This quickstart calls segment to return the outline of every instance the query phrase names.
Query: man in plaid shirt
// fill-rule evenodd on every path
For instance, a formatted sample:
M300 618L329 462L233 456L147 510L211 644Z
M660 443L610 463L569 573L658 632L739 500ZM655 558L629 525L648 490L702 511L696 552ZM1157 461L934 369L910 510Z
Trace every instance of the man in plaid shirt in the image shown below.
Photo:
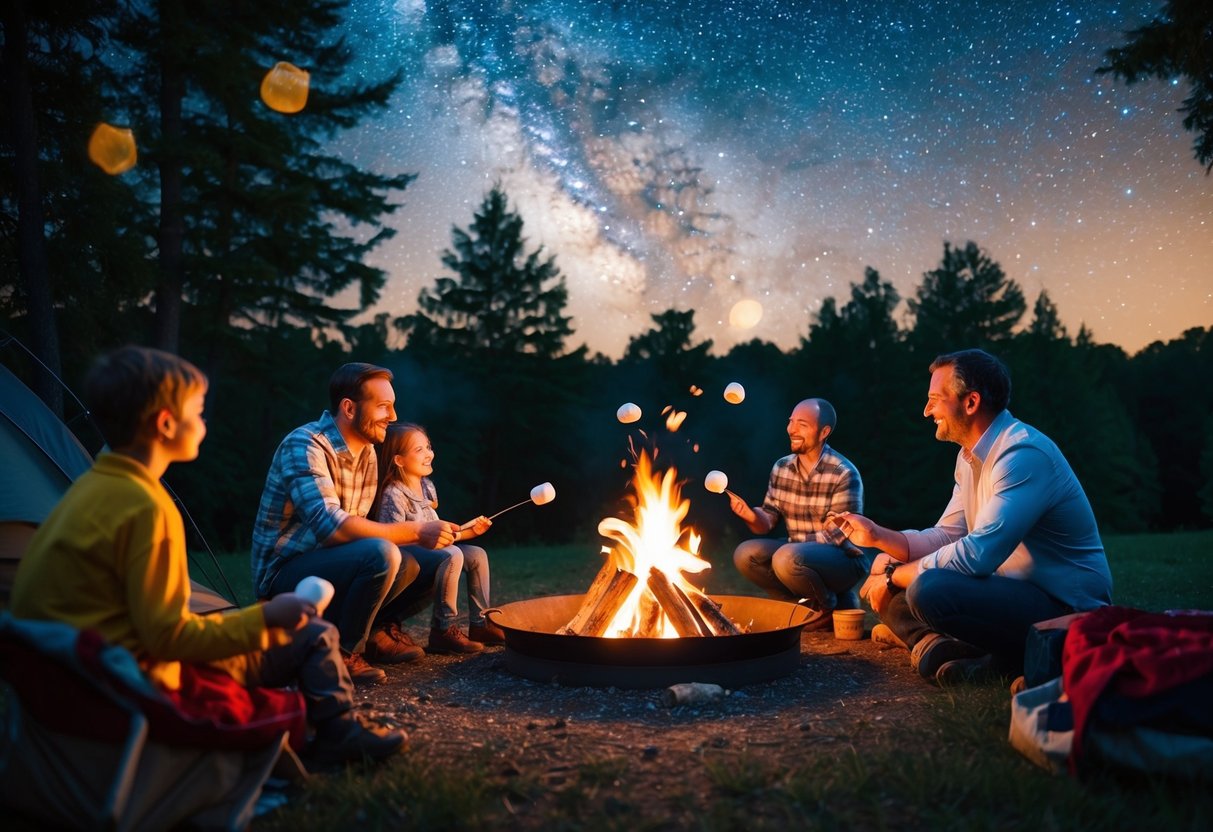
M324 615L338 627L343 657L355 684L379 683L387 674L370 663L395 663L417 659L425 652L399 628L401 593L419 574L418 562L399 546L416 544L435 549L451 545L456 527L443 521L379 523L366 518L377 490L377 460L373 444L383 442L388 425L396 419L391 371L370 364L349 362L331 376L329 388L331 410L287 435L276 452L268 473L253 532L252 563L255 592L264 599L292 590L302 578L313 575L328 579L337 590Z
M775 599L803 601L814 610L806 629L823 629L832 625L833 609L859 609L859 598L855 589L870 567L871 555L851 545L837 528L825 524L828 516L841 512L862 512L863 486L857 467L825 443L836 425L836 413L830 402L813 397L797 403L786 426L792 453L778 460L773 467L763 505L751 507L730 491L730 506L755 535L768 535L782 517L787 531L787 539L757 538L742 542L734 552L734 562L740 572Z

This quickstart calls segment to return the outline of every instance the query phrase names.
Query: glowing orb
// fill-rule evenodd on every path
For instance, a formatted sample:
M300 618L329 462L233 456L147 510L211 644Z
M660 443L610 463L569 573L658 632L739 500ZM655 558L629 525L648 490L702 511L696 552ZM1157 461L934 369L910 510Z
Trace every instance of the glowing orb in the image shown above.
M731 382L726 387L723 394L724 399L732 404L739 404L745 399L745 391L743 386L739 383L735 382Z
M309 73L287 62L279 62L265 74L260 87L261 98L269 108L281 113L290 114L300 112L306 104L308 95L310 75Z
M137 150L132 130L124 128L117 128L103 122L97 125L90 138L88 145L89 159L110 175L118 175L132 168L137 162Z
M757 325L763 316L763 307L758 301L751 299L743 299L734 304L729 313L729 322L731 326L741 329L749 329Z

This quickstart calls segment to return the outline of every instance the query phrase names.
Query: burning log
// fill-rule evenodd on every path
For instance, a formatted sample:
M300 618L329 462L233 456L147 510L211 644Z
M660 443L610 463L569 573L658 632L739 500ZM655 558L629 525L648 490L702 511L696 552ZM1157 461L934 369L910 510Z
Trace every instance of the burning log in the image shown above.
M711 631L704 625L701 630L701 619L686 597L669 579L664 573L655 567L651 569L647 584L678 634L683 637L693 636L710 635Z
M586 598L577 614L561 632L568 634L597 637L601 636L627 599L638 580L634 574L625 570L609 567L611 571L605 584L599 586L597 590L587 594Z
M560 632L564 634L576 634L580 628L584 626L586 620L594 610L618 569L609 556L591 584L584 597L582 603L574 617Z
M640 623L635 633L636 637L649 638L659 637L660 633L659 629L662 613L662 608L650 590L643 592L639 602L639 619Z
M722 612L720 605L701 592L693 591L686 593L690 602L710 629L713 635L736 635L741 634L740 628Z

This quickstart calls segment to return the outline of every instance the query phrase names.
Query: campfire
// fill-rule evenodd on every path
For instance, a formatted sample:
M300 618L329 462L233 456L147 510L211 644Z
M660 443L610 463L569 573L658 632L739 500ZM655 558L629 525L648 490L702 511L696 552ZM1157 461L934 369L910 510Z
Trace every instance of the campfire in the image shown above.
M683 498L674 467L658 473L647 450L641 452L635 466L633 506L634 523L610 516L599 524L599 533L614 541L614 545L602 547L606 560L573 618L559 632L564 634L611 638L669 638L741 634L742 630L723 613L719 605L684 577L684 573L697 574L711 567L698 553L701 540L693 530L682 526L691 504Z

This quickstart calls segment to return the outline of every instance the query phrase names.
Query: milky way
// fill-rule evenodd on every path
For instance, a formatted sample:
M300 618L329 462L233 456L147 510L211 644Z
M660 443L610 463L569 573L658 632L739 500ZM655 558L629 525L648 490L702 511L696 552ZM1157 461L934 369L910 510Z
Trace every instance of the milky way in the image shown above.
M569 286L576 343L615 356L665 308L696 309L697 338L712 338L720 350L756 337L792 348L826 296L846 299L869 265L907 297L940 260L944 242L977 241L1023 288L1030 304L1046 288L1073 336L1084 322L1097 339L1133 350L1213 321L1213 180L1194 159L1177 108L1187 91L1184 82L1150 81L1130 87L1094 73L1105 53L1162 7L1160 2L845 2L683 1L445 2L354 0L347 31L363 76L406 75L389 111L338 141L339 152L378 171L418 173L389 222L400 233L373 256L390 277L377 311L412 312L419 290L439 276L452 225L466 226L489 187L500 181L523 218L529 243L555 255ZM753 328L730 325L729 310L743 298L759 301L764 314Z

